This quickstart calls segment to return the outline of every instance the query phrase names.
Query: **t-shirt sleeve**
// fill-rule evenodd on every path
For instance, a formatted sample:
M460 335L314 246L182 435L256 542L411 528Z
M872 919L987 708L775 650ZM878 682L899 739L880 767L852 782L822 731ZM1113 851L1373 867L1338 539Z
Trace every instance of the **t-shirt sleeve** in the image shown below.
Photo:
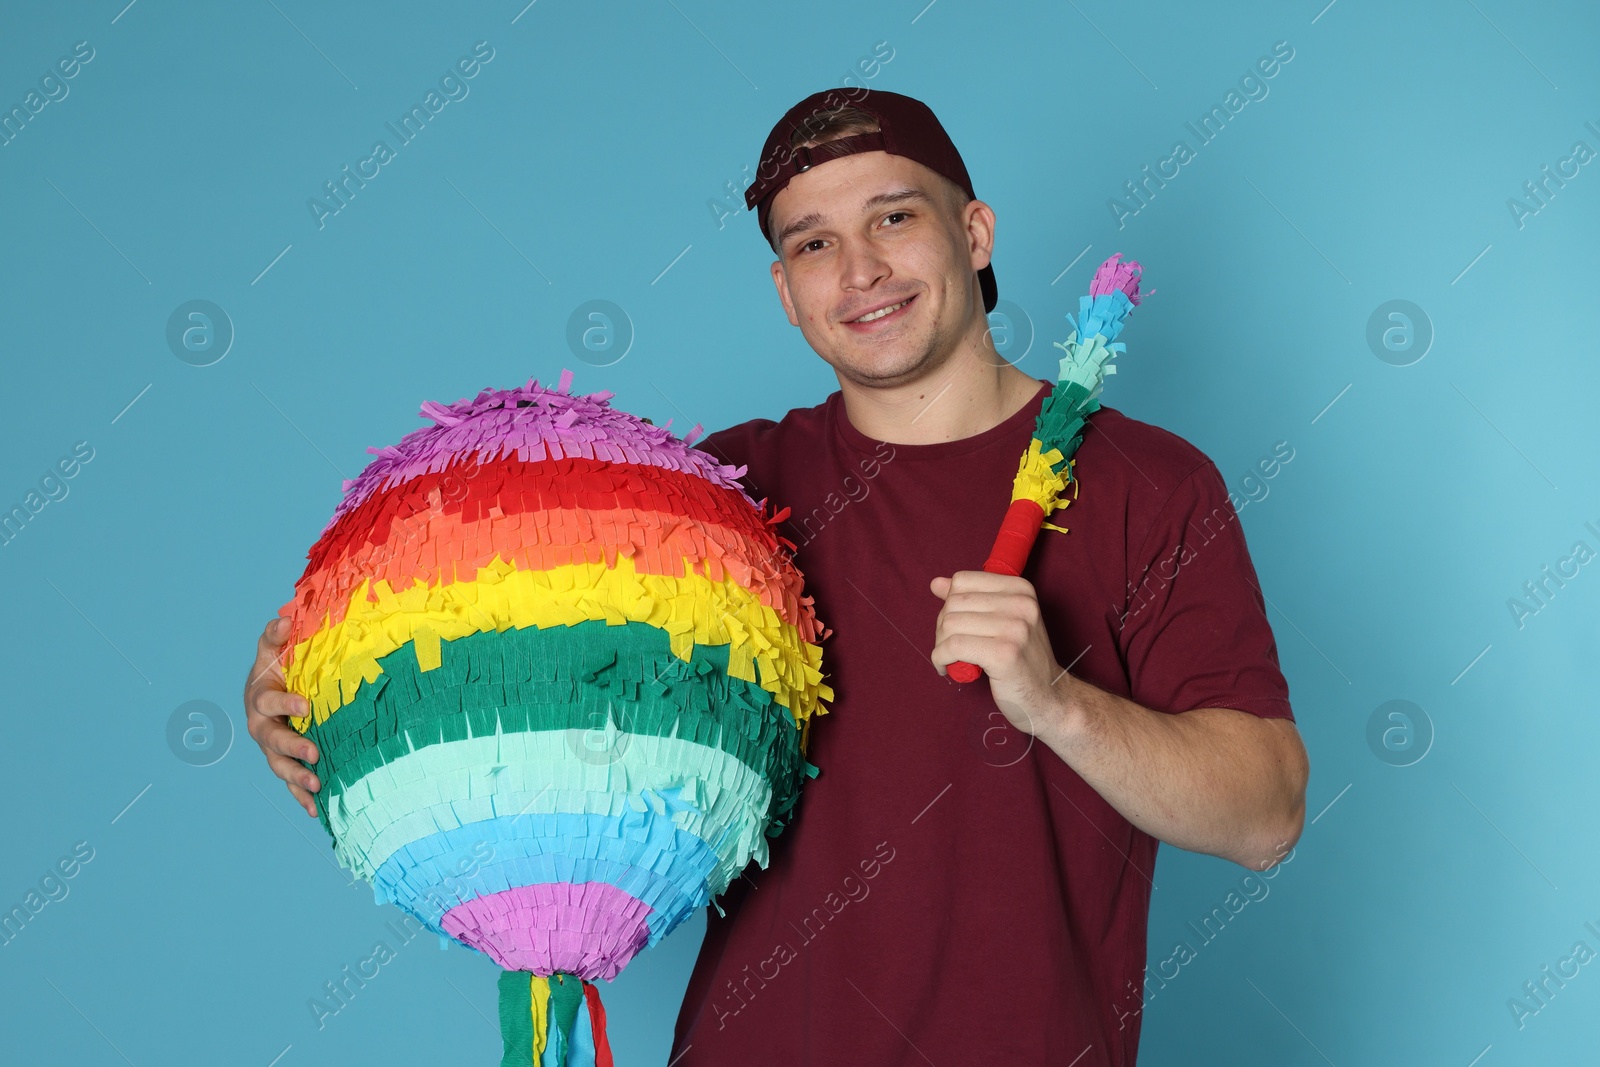
M1293 719L1286 680L1280 669L1274 636L1240 522L1219 472L1209 458L1179 484L1128 561L1128 596L1119 639L1130 682L1132 700L1145 707L1164 712L1183 712L1204 707L1229 707L1264 717Z
M764 433L776 425L770 420L757 418L715 431L697 440L694 447L703 451L721 463L737 468L745 468L738 479L744 490L754 500L768 499L777 482L774 472L774 445Z
M722 462L741 466L745 461L741 458L734 458L734 453L742 453L738 432L739 426L722 429L709 433L695 442L694 447L706 452Z
M707 453L722 463L737 467L742 466L749 467L757 450L755 446L756 435L762 428L773 426L772 421L763 419L753 419L706 434L696 441L694 447ZM744 478L752 478L754 473L750 470ZM747 491L752 488L746 484Z

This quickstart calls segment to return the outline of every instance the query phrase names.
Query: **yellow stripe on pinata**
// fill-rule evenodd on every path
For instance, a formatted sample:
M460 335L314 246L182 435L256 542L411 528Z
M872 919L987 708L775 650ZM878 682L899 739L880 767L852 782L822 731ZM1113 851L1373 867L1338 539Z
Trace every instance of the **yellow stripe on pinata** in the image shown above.
M548 978L534 975L530 977L530 1006L533 1034L533 1054L536 1062L543 1055L547 1042L546 1018L550 994Z
M761 685L804 726L811 715L825 713L818 701L833 699L832 688L822 684L820 646L802 640L796 627L727 575L719 581L695 573L678 578L637 572L628 556L618 556L613 569L601 562L573 564L536 571L522 570L498 557L478 570L476 579L432 586L420 580L397 594L385 580L364 579L351 593L348 610L342 622L321 628L295 647L293 661L285 673L286 688L310 699L312 716L291 716L292 725L303 732L312 720L319 724L352 700L361 682L374 682L382 672L378 660L414 640L422 671L440 665L439 642L514 627L553 627L603 619L614 626L637 621L667 631L671 652L688 662L694 645L729 646L728 675Z
M1029 500L1039 505L1046 518L1054 512L1068 506L1072 501L1061 497L1068 484L1075 481L1070 474L1076 459L1063 462L1063 453L1056 447L1044 452L1041 441L1034 437L1021 459L1013 484L1012 501ZM1066 528L1043 521L1041 527L1060 532L1067 532Z

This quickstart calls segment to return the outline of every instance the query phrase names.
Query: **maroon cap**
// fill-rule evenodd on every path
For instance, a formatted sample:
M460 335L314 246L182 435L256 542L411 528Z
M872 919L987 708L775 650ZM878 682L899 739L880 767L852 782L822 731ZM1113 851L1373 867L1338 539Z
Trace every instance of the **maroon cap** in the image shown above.
M796 104L777 123L767 137L753 183L744 190L747 209L756 209L761 232L772 243L767 223L772 199L795 175L839 156L878 150L912 159L939 173L975 199L969 175L953 142L928 106L910 97L886 91L852 87L815 93ZM790 148L793 131L806 126L813 116L844 106L854 107L874 116L881 130L844 137L808 147ZM978 272L986 312L993 311L997 300L997 290L992 264Z

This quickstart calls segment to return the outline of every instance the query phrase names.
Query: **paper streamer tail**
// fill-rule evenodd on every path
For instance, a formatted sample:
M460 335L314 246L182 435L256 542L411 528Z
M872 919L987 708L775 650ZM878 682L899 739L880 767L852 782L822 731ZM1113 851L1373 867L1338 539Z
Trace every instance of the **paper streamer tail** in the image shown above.
M1020 576L1045 517L1043 510L1035 501L1020 499L1012 502L1005 515L988 559L982 569L986 572ZM983 674L980 667L964 661L954 661L946 667L947 676L962 684L974 681Z
M559 973L546 978L527 971L504 971L499 980L499 1008L503 1047L502 1067L615 1067L606 1032L606 1019L597 986L575 975Z

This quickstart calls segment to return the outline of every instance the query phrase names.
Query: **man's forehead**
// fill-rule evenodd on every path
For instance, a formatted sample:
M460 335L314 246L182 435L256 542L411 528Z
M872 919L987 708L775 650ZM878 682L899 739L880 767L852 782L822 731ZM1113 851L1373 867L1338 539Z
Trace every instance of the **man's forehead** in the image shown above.
M840 157L827 161L793 177L771 200L770 225L775 233L781 234L794 222L815 217L817 222L859 211L874 197L910 188L935 197L942 179L938 173L917 161L880 150L875 150Z

